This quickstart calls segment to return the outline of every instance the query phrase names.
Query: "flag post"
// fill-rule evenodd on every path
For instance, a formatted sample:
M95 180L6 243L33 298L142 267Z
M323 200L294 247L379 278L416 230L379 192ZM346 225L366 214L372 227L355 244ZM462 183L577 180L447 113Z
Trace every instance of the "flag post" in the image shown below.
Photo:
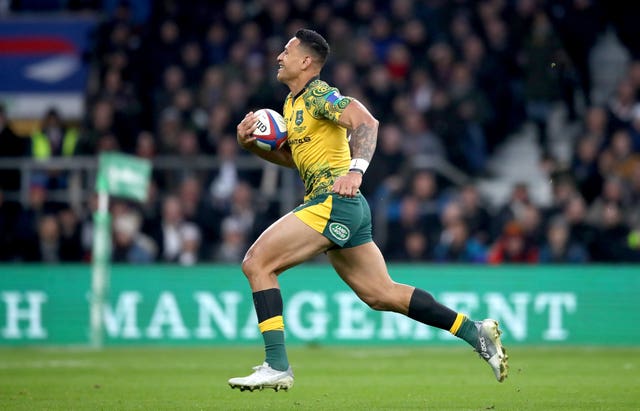
M104 308L109 299L112 238L111 233L111 217L109 211L109 196L112 195L142 201L146 200L151 170L150 161L133 156L116 153L102 153L99 159L99 166L96 181L96 189L98 200L98 205L93 215L94 226L92 256L92 275L89 313L90 321L90 342L91 346L98 349L104 347Z

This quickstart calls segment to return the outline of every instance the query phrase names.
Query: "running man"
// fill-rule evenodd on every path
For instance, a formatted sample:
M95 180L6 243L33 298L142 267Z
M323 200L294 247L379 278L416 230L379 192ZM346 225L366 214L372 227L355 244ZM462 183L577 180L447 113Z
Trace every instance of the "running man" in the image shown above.
M230 378L229 383L232 388L251 391L264 388L289 389L293 385L294 377L285 348L283 302L278 281L279 274L324 252L338 275L372 309L401 313L419 322L448 331L470 344L491 367L497 380L502 382L507 375L507 356L499 338L501 332L495 320L474 321L438 303L430 293L414 287L394 282L387 271L385 260L373 241L370 208L358 189L376 148L378 122L360 102L350 97L340 95L338 90L320 79L319 75L329 53L329 45L323 37L314 31L302 28L290 39L277 59L278 66L277 79L291 90L284 103L284 118L287 123L288 143L279 150L265 151L257 147L252 134L256 127L256 117L250 111L237 126L237 140L243 148L274 164L297 169L305 185L304 203L278 220L262 233L246 254L241 267L252 289L254 304L265 346L265 361L246 377Z

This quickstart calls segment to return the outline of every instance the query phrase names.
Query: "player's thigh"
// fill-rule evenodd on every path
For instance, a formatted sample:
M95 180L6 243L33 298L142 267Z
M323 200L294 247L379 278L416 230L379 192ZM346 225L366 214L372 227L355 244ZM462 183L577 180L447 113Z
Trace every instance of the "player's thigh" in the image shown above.
M308 226L292 213L288 213L275 222L261 234L247 252L243 264L243 268L262 273L273 273L278 274L286 269L301 263L317 255L330 247L331 243L327 238Z
M400 312L407 312L408 304L413 288L393 281L388 272L384 258L377 245L372 241L356 247L341 249L334 249L328 252L329 260L336 271L345 283L347 283L362 300L373 308L378 309L389 309Z

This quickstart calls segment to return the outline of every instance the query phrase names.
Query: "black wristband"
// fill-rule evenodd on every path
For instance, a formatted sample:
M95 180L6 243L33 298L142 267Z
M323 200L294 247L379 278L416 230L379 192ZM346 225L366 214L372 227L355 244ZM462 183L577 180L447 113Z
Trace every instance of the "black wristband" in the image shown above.
M364 171L360 169L356 168L353 168L349 169L349 172L357 172L361 174L362 176L364 173Z

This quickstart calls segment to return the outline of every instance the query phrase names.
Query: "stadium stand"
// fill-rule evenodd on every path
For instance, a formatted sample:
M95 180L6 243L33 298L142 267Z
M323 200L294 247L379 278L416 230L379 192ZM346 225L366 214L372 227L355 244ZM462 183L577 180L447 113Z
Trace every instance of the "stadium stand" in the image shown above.
M280 109L287 90L275 80L275 57L296 29L305 26L325 34L334 49L323 76L346 94L360 99L381 122L378 149L362 189L375 213L375 237L389 258L396 261L566 263L640 261L640 53L637 42L640 26L625 17L638 12L590 0L375 1L231 0L218 2L165 0L91 1L4 1L0 14L9 19L37 14L90 16L96 20L83 61L89 69L82 117L66 118L56 105L43 109L39 118L13 117L10 101L0 111L0 261L90 261L96 154L116 150L150 159L155 167L148 201L141 205L121 200L113 202L115 260L138 263L154 261L179 264L216 261L237 262L258 232L301 198L301 188L295 176L269 166L237 149L234 127L247 111L265 107Z

